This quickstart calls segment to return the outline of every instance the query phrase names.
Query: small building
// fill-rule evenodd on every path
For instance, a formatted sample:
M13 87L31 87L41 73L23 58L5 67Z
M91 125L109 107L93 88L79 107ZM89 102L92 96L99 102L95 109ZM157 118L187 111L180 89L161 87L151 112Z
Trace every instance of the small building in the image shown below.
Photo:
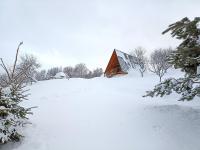
M66 78L69 79L69 77L63 72L59 72L53 77L56 79L62 79Z
M115 75L122 74L128 74L128 72L130 69L134 69L135 67L135 58L132 56L128 54L118 50L114 49L114 50L109 61L105 71L104 74L107 77L111 77Z

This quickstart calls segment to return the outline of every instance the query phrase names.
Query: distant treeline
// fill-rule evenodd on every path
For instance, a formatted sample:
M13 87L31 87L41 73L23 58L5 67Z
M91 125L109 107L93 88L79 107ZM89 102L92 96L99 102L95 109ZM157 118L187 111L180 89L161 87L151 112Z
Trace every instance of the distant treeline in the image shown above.
M53 79L56 74L60 72L64 72L66 76L68 76L70 78L84 78L88 79L96 77L100 77L103 73L103 69L101 68L97 68L91 71L87 67L84 63L80 63L78 64L74 66L76 67L68 66L63 68L61 67L54 67L47 70L45 70L37 71L35 75L35 79L39 81Z

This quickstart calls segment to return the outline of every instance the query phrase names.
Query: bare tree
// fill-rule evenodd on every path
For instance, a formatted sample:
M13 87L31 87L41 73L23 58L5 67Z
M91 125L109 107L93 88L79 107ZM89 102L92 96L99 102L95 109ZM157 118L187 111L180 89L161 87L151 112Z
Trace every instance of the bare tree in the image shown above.
M20 62L19 65L16 66L16 72L22 72L20 71L24 72L23 76L24 74L24 77L22 77L27 79L23 81L28 82L33 82L33 81L35 82L36 81L35 76L36 73L38 68L40 67L40 64L38 62L36 57L32 55L24 54L26 55L21 56Z
M92 75L94 77L100 77L103 73L103 69L101 68L95 68L97 69L93 70Z
M93 72L92 71L88 71L88 72L85 76L84 78L89 79L93 78Z
M45 80L46 78L46 70L42 70L38 72L37 72L35 76L36 80L41 81Z
M89 70L86 66L85 64L81 63L79 64L77 64L74 69L74 76L76 77L85 78L87 74L89 71Z
M70 66L68 66L64 68L63 71L69 78L72 78L73 76L74 68Z
M137 66L139 67L139 70L142 77L144 76L144 73L147 69L147 57L145 57L146 50L144 48L140 47L137 48L132 52L131 53L132 56L134 56L136 65Z
M170 53L171 53L171 49L170 48L168 49L160 49L156 50L153 52L152 53L150 57L149 68L149 70L159 76L159 79L161 83L162 78L167 71L171 66L168 62L167 59Z

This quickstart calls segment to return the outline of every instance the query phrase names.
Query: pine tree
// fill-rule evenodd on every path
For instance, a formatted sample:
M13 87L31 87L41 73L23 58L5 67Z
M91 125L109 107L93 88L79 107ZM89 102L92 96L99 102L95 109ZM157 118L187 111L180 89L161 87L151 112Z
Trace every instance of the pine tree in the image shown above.
M5 65L2 58L0 59L2 68L5 70L7 76L5 82L7 83L6 87L4 87L0 86L0 144L2 144L13 141L18 141L23 137L22 133L24 125L28 123L29 123L28 120L27 116L28 114L32 114L31 109L32 108L25 108L20 105L20 104L23 100L27 99L28 94L26 94L25 86L23 82L25 78L23 78L24 76L23 77L24 72L15 72L16 68L18 53L19 49L22 44L21 42L18 47L14 64L12 68L13 69L8 69Z
M191 21L186 17L181 20L177 22L170 25L169 24L169 28L164 31L163 34L164 34L170 31L172 36L180 40L182 40L181 44L177 47L177 49L173 52L172 53L168 59L169 63L170 63L176 68L181 68L182 70L183 71L190 75L196 74L196 69L200 62L200 26L199 28L200 17L196 17L193 21Z
M171 94L173 91L183 96L179 99L183 101L186 100L191 100L195 97L200 95L200 76L197 72L197 66L199 66L200 62L200 29L199 25L200 19L199 17L194 18L193 22L192 20L191 22L187 17L173 24L169 25L169 28L164 31L163 34L167 33L167 32L171 31L171 33L172 37L176 37L178 39L182 40L182 43L178 46L176 50L172 52L170 56L168 58L168 62L174 66L176 68L181 68L181 70L185 72L185 77L176 79L174 78L170 78L166 80L155 86L155 88L151 91L147 91L147 94L144 96L152 96L150 97L159 96L163 97L162 96Z

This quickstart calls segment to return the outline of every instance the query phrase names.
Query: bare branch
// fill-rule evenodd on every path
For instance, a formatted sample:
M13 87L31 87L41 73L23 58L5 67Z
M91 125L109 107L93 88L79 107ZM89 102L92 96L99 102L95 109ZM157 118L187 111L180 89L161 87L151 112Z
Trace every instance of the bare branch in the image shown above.
M11 81L11 78L8 70L4 63L3 59L1 57L0 60L2 64L1 65L6 72L7 75L10 81Z
M18 55L20 47L23 43L24 42L20 42L20 44L18 46L15 59L12 73L12 78L13 78L16 66L18 57Z

